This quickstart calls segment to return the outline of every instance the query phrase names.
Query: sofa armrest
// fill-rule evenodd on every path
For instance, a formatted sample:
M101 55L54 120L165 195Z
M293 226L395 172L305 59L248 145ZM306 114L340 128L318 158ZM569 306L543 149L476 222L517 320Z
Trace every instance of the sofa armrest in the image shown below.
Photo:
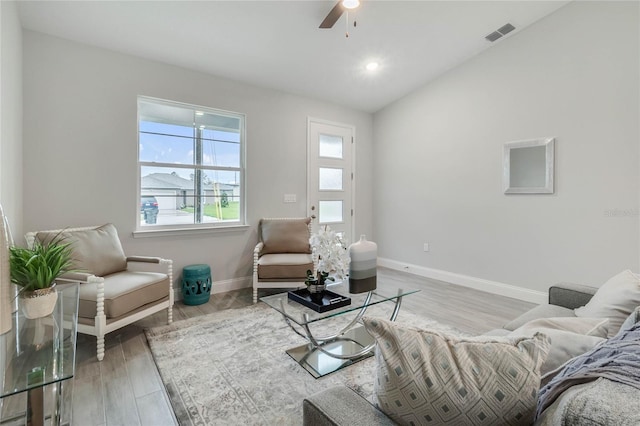
M597 288L579 284L567 283L559 283L549 287L549 304L561 306L570 309L574 309L586 305L597 291Z
M366 400L344 385L330 388L312 395L304 399L303 404L303 425L316 426L333 425L365 426L388 425L396 425L393 421Z

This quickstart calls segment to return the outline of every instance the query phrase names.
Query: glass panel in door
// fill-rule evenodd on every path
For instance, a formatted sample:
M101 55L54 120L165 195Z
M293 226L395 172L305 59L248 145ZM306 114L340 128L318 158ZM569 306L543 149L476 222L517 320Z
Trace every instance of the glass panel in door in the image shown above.
M319 170L319 190L343 190L343 170L340 168L325 168L321 167Z
M343 146L344 142L342 137L338 135L319 134L319 156L322 157L343 159Z

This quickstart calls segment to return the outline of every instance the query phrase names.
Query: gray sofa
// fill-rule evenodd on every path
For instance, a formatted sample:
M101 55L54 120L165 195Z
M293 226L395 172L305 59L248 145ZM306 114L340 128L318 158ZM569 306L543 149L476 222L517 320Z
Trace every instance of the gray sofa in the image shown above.
M602 378L592 382L575 386L566 391L551 406L547 408L537 423L541 425L572 425L597 424L636 425L640 424L640 390ZM366 400L345 386L336 386L303 399L303 421L305 425L394 425L394 422ZM596 292L597 288L567 283L560 283L549 288L549 303L537 306L505 325L502 332L494 330L489 334L505 334L534 319L554 317L575 317L573 309L585 305Z

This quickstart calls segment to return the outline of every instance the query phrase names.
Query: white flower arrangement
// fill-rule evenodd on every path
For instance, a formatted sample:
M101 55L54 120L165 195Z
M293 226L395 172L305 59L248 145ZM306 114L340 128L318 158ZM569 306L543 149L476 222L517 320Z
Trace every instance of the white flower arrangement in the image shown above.
M343 279L347 277L349 269L350 261L349 253L346 244L341 237L327 226L320 228L318 232L312 235L309 241L313 251L314 263L317 263L317 278L320 283L327 279L333 281L336 279Z

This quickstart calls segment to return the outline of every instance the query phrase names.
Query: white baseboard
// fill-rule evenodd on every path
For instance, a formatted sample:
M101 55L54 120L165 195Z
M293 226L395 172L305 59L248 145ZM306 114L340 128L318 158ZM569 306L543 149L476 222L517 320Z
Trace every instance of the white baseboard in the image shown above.
M234 290L238 290L244 288L248 288L252 287L253 279L251 275L247 277L243 277L226 280L218 281L214 281L212 285L212 294L222 293Z
M253 279L251 275L247 277L243 277L226 280L216 281L212 282L212 287L211 294L216 294L244 288L248 288L252 287ZM174 287L174 300L182 300L182 291L180 281L178 281Z
M499 282L484 279L436 269L420 266L385 258L378 258L377 261L378 266L385 267L396 270L407 272L412 274L446 282L487 292L539 304L548 302L548 294L545 292L537 291Z

